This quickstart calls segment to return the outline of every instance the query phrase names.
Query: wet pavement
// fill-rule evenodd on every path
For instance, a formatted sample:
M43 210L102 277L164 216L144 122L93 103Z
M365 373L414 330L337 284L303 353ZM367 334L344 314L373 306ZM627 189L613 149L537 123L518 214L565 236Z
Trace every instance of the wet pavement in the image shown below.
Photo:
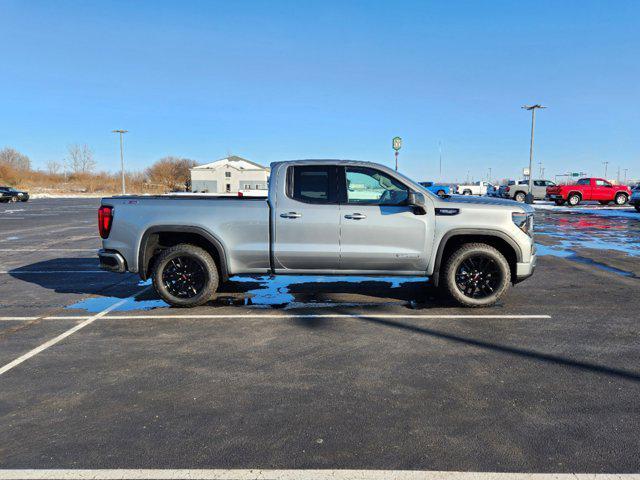
M479 310L461 309L444 301L423 279L346 277L233 277L208 305L189 310L169 308L135 275L119 275L98 271L95 251L99 246L95 225L98 200L50 199L0 209L0 367L91 318L91 323L0 376L0 468L344 468L475 471L562 472L640 472L640 342L639 301L640 217L627 209L604 211L591 206L580 210L539 208L536 213L536 238L541 259L534 277L514 287L497 307ZM119 302L123 302L100 318L93 317Z

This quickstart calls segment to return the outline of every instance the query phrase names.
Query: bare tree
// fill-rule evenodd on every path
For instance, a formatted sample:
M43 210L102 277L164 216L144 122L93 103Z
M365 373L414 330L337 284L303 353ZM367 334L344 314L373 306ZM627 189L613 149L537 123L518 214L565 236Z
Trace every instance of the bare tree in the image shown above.
M15 169L20 170L30 170L30 161L29 157L10 147L4 147L0 152L0 164L8 165Z
M82 173L90 173L96 168L96 162L93 157L93 151L85 144L82 145L75 144L68 146L68 152L67 161L72 171L77 174Z
M47 164L47 170L49 174L56 175L60 173L62 169L62 165L60 162L54 161L48 161Z
M173 190L184 187L190 178L190 169L198 163L190 159L168 156L159 160L146 170L146 174L151 182L163 185L167 188Z

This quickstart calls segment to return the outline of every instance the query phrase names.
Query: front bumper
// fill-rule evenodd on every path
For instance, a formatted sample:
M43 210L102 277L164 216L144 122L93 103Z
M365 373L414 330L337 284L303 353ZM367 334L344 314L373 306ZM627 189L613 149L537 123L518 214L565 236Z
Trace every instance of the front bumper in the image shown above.
M530 262L520 262L516 264L516 279L514 283L518 283L532 276L535 270L537 262L537 256L536 252L535 247L530 257Z
M98 256L100 261L100 268L107 271L119 273L123 273L127 271L126 261L121 254L115 251L111 250L100 249L98 252Z
M633 194L630 199L629 202L630 205L640 205L640 195L634 194Z

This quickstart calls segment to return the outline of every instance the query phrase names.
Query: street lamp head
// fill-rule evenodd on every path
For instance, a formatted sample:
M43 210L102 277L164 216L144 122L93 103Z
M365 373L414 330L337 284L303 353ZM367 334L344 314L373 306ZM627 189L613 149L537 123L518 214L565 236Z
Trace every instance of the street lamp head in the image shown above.
M128 130L124 130L120 129L121 130L112 130L112 133L122 133L120 134L128 133Z
M538 104L537 104L529 106L530 105L524 105L520 108L527 110L542 109L548 108L548 107Z

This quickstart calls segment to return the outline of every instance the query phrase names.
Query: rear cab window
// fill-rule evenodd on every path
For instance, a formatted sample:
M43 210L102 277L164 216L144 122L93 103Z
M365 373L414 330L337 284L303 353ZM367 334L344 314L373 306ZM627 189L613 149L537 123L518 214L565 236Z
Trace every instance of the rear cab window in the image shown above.
M304 203L319 204L333 204L337 203L337 167L328 165L296 165L289 168L287 172L287 196L293 199Z

